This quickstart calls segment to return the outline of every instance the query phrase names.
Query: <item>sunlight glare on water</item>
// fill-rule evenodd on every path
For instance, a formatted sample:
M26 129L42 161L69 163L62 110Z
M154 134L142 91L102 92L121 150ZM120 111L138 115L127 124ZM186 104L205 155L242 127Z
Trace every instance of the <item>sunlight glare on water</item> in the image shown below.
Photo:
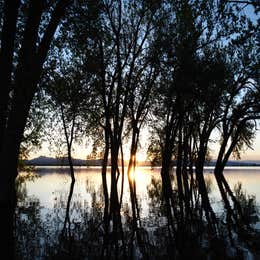
M26 196L30 198L38 199L42 209L52 209L61 205L65 206L70 186L70 180L69 169L64 167L63 168L43 167L36 170L36 171L40 177L33 180L27 180L25 184L26 188ZM93 196L95 196L96 203L103 204L103 193L101 173L101 167L75 167L75 173L76 181L72 201L81 205L86 208L90 207L91 209L93 202ZM135 171L130 174L131 178L135 178L136 184L136 191L140 207L140 213L142 217L148 217L151 200L155 199L149 197L149 190L154 189L157 187L152 180L153 178L160 184L160 168L151 169L151 167L137 167ZM227 167L225 171L225 175L232 189L237 182L241 182L243 188L248 194L256 196L256 200L258 205L260 204L260 191L259 187L260 179L260 167ZM205 177L211 179L212 184L210 196L212 200L221 204L220 195L212 171L214 169L210 168L205 168ZM125 175L123 189L123 205L129 206L130 195L129 192L129 185L127 177L127 169L125 168ZM107 177L108 190L110 193L110 178L109 167ZM121 175L118 181L118 194L121 194Z

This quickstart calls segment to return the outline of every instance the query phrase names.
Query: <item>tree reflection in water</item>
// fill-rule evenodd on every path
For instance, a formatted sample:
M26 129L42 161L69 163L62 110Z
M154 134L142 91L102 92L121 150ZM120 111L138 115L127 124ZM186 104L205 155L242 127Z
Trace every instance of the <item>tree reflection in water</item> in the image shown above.
M132 207L126 198L122 202L121 213L120 217L123 225L124 241L122 241L122 236L118 234L116 242L112 228L106 230L104 222L104 214L105 203L102 184L98 186L89 179L84 183L88 196L83 198L80 193L74 192L78 182L71 182L67 190L56 190L53 194L53 208L45 208L41 206L38 198L28 194L26 184L36 179L37 175L22 175L17 181L18 206L16 212L16 253L17 259L87 259L126 259L171 259L206 259L207 255L211 255L213 259L220 259L225 253L225 225L223 224L223 240L216 241L211 245L206 243L211 240L207 236L207 228L201 214L198 202L194 201L192 210L193 222L189 224L193 229L185 236L184 250L180 252L173 237L162 195L162 184L160 178L152 177L146 188L147 197L143 196L134 199L138 200L140 219L137 226L133 226ZM244 195L240 184L235 193L243 202L244 208L250 215L255 214L254 207L254 197ZM210 192L212 183L206 180L208 192ZM175 198L177 202L177 191L174 189ZM175 188L175 180L171 180ZM225 223L222 217L221 223ZM178 240L178 233L176 233L176 237Z
M42 240L42 237L47 237L46 231L43 227L43 223L41 219L40 212L40 204L39 199L33 196L28 196L26 186L26 182L34 180L40 176L32 173L23 173L25 174L20 174L16 180L17 202L17 207L15 217L15 226L16 248L16 254L18 259L22 258L23 259L34 259L45 253L43 251L45 240Z

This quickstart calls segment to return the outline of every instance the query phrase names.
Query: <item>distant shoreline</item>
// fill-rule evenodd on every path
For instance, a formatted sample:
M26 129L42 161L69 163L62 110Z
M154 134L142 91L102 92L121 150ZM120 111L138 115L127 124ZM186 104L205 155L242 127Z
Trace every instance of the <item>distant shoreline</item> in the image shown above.
M28 166L57 166L55 167L69 166L68 160L65 158L56 158L41 156L30 160L26 160L25 159L24 164ZM250 161L252 160L234 161L229 161L226 166L231 167L255 167L260 166L260 160ZM102 160L100 159L88 160L77 159L73 159L73 162L74 166L102 166ZM144 166L151 167L151 163L148 161L142 161L144 162L139 162L137 166L141 166L140 167ZM212 160L212 161L205 164L206 167L212 166L213 168L215 165L216 160ZM160 165L156 165L156 167L160 167Z

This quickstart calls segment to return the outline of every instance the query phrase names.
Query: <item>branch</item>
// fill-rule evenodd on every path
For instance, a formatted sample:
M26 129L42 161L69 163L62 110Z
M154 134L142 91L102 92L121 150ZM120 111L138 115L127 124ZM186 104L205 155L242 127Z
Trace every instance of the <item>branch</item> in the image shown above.
M50 45L56 30L61 20L65 13L66 8L72 3L72 0L60 0L55 7L55 8L52 14L51 19L47 27L41 42L38 49L38 68L40 68L41 69L44 62L46 58Z

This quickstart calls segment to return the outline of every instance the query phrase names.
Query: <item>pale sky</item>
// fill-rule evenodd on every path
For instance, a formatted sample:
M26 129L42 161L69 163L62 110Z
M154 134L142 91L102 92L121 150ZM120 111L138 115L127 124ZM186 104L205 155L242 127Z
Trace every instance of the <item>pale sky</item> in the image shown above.
M248 149L243 156L243 154L240 155L242 155L242 159L245 160L260 160L260 130L257 131L256 139L254 141L253 149L255 150Z
M260 160L260 131L259 129L256 133L256 137L254 141L252 146L253 150L248 148L246 151L242 152L241 153L241 160ZM218 153L218 143L214 144L211 144L210 146L212 154L211 155L214 160L216 157L216 153L217 151ZM233 159L235 158L231 158L229 159Z
M253 145L253 150L249 149L244 153L241 153L241 159L244 160L260 160L260 130L258 130L256 136L256 138ZM86 159L86 157L91 151L91 147L88 146L86 142L82 142L84 143L80 145L74 145L74 152L73 154L74 158L82 159ZM32 152L30 155L30 158L34 158L40 156L55 157L55 153L49 151L49 146L47 143L43 143L42 149L36 152ZM138 154L137 159L143 161L146 159L146 151L148 142L147 138L148 137L143 135L142 138L143 142ZM215 159L214 150L218 151L218 145L216 144L212 144L211 146L212 154L212 158ZM129 150L128 145L125 150L125 156L126 160L129 156Z

